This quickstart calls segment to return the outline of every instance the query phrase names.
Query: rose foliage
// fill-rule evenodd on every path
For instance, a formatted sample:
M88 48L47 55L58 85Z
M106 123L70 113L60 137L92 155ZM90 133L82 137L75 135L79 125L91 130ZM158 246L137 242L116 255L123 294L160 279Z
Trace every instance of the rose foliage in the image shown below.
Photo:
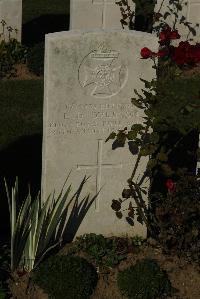
M133 171L127 182L129 188L125 188L122 193L122 198L114 199L111 206L118 218L122 218L124 210L128 210L127 221L130 225L134 225L135 218L141 223L147 225L149 231L153 233L153 228L158 224L158 220L153 214L153 208L150 201L147 207L144 197L148 196L148 192L151 188L155 175L161 172L169 181L174 175L178 181L182 175L182 170L169 164L169 156L181 143L185 137L195 129L200 131L200 96L199 75L187 77L184 76L184 69L193 67L200 62L200 44L190 45L188 41L181 41L177 47L171 45L171 40L179 39L180 35L176 29L172 29L166 24L159 33L159 51L156 53L146 47L140 50L142 59L152 59L157 73L157 79L150 82L140 78L146 88L141 90L143 94L139 94L137 90L134 91L137 97L132 99L132 104L138 108L143 110L145 116L143 124L133 124L131 128L125 128L111 133L107 140L113 140L112 148L124 147L127 143L130 152L136 156L136 160ZM150 157L144 174L138 176L137 170L143 156ZM170 148L166 143L170 131L176 132L181 136ZM172 180L167 183L171 195L176 190ZM122 210L122 204L130 198L130 201L127 209ZM150 180L150 188L146 189L146 180ZM198 160L199 158L199 150L193 153ZM158 58L158 64L155 63Z

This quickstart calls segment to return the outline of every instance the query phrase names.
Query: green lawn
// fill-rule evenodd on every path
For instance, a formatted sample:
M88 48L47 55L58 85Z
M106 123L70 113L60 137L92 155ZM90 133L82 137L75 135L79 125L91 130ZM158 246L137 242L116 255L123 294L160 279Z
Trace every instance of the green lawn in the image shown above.
M0 81L1 106L0 113L1 124L0 131L0 149L1 149L21 136L37 134L38 133L42 133L42 120L43 98L43 80L9 80L7 81Z

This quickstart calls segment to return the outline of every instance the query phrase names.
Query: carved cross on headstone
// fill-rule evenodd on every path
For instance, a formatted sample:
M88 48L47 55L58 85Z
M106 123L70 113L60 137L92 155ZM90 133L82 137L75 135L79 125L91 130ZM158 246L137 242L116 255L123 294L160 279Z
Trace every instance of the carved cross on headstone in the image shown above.
M102 29L105 29L106 27L106 9L108 5L114 5L116 6L115 0L92 0L92 3L95 5L101 5L102 7Z
M102 186L101 181L102 173L102 169L105 169L122 168L122 164L103 164L103 158L102 160L103 150L103 142L105 142L101 139L99 139L98 142L97 156L97 160L96 164L92 165L94 164L77 165L77 170L90 169L95 169L97 170L96 177L96 193L98 193L101 189ZM99 196L98 196L96 201L95 202L95 207L96 211L99 211Z

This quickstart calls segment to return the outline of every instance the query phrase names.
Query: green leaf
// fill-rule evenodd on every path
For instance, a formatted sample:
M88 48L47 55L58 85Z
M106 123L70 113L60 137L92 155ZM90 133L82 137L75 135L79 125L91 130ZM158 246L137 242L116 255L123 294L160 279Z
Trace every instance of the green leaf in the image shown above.
M159 141L159 134L155 132L153 132L150 136L150 142L154 143L158 143Z
M132 218L128 217L126 217L126 221L132 226L134 226L134 222Z
M162 162L161 167L161 169L163 173L166 177L168 177L172 176L174 172L168 164L163 164Z
M131 103L132 101L132 104L136 106L138 108L143 109L143 105L136 99L132 98Z
M146 156L151 155L157 150L157 146L153 145L149 144L151 145L147 144L149 145L145 145L145 147L143 147L140 151L141 156Z
M116 137L116 133L114 132L112 132L108 137L105 142L109 141L110 139L114 139Z
M143 225L144 223L143 218L139 215L138 217L137 215L137 220L139 223Z
M131 141L128 142L129 150L133 155L134 155L138 154L139 150L139 146L138 146L137 142Z
M131 130L138 133L140 131L144 129L143 125L139 124L134 124L131 128Z
M147 168L148 170L152 170L156 165L157 167L157 160L155 159L151 159L148 161Z
M114 211L118 212L121 208L121 202L120 202L117 200L112 200L112 204L111 207Z
M193 111L194 109L192 106L188 105L187 105L183 108L185 108L185 110L189 112L189 113Z
M179 3L177 3L176 6L177 10L182 11L182 5Z
M119 130L119 131L116 137L116 140L113 142L112 147L113 150L120 147L124 147L125 143L127 136L126 138L126 133L124 133L124 132L126 128L123 130Z
M141 101L143 101L143 98L141 94L140 95L136 89L134 89L135 94L138 96Z
M125 139L120 141L117 139L113 142L112 146L112 150L114 150L120 147L124 147L125 143Z
M118 211L117 210L116 215L120 220L122 217L123 216L121 211Z
M192 235L193 237L197 237L199 233L199 232L198 228L194 227L192 230Z
M146 88L150 89L152 85L151 82L145 80L141 78L140 79L141 81L145 83L145 88Z
M168 161L168 157L165 153L161 152L162 153L158 153L157 157L156 157L159 161L166 162Z
M130 208L128 213L128 217L132 218L133 219L134 219L135 213L134 208Z
M137 136L137 131L136 130L132 130L128 132L127 136L128 140L132 140L136 138Z

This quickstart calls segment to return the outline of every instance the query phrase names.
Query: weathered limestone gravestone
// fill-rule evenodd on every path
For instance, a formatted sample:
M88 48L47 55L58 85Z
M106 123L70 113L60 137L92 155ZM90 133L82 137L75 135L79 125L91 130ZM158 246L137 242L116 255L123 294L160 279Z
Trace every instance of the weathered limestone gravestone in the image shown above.
M10 35L12 38L16 38L20 43L21 41L21 37L22 17L22 0L0 0L0 23L3 19L6 22L4 30L4 35L1 33L3 33L3 29L2 24L0 24L0 28L1 38L0 39L5 38L6 42L7 41L9 40L9 33L6 27L11 26L13 29L18 29L16 33L15 30L11 32L10 31Z
M121 17L121 13L118 5L116 5L115 0L72 0L70 7L70 30L77 29L90 29L90 30L99 28L100 29L122 29L120 21ZM135 10L135 4L129 0L129 4L132 10Z
M73 31L47 34L45 44L45 71L44 104L43 151L42 191L44 200L55 187L57 195L68 173L72 168L71 181L73 185L77 187L84 175L91 176L86 186L86 194L94 195L101 189L100 193L82 221L76 236L91 232L107 236L118 235L129 235L138 234L146 237L146 227L136 222L134 227L130 226L125 219L118 219L111 207L112 199L118 199L130 176L136 159L127 148L119 148L113 151L110 143L104 143L111 132L143 121L141 112L131 104L131 99L134 95L134 87L139 91L145 86L138 78L150 80L156 76L152 61L140 59L140 49L148 45L153 51L157 51L158 43L158 38L148 33L132 31L107 31L101 30L91 32L81 31ZM136 174L141 177L146 167L147 158L144 158Z
M193 42L189 42L192 44L198 42L200 42L200 27L194 26L198 23L200 25L200 2L199 0L187 0L185 1L181 1L183 2L181 11L179 11L178 18L178 20L176 24L176 28L177 28L181 36L182 37L178 40L174 40L172 45L177 45L181 41L182 41L186 40L189 32L188 28L183 24L178 23L183 15L187 19L184 21L191 22L190 26L196 30L196 36L193 36L191 32L188 37L193 39ZM169 8L173 9L174 6L171 4L169 4L169 0L165 0L164 2L161 0L157 0L157 4L155 6L155 12L157 12L161 6L160 14L161 12L162 16L165 12L169 12L171 14L170 10ZM175 20L175 16L172 14L167 17L165 21L172 29ZM159 24L158 22L154 24L157 26ZM161 5L162 1L163 3L162 8Z

